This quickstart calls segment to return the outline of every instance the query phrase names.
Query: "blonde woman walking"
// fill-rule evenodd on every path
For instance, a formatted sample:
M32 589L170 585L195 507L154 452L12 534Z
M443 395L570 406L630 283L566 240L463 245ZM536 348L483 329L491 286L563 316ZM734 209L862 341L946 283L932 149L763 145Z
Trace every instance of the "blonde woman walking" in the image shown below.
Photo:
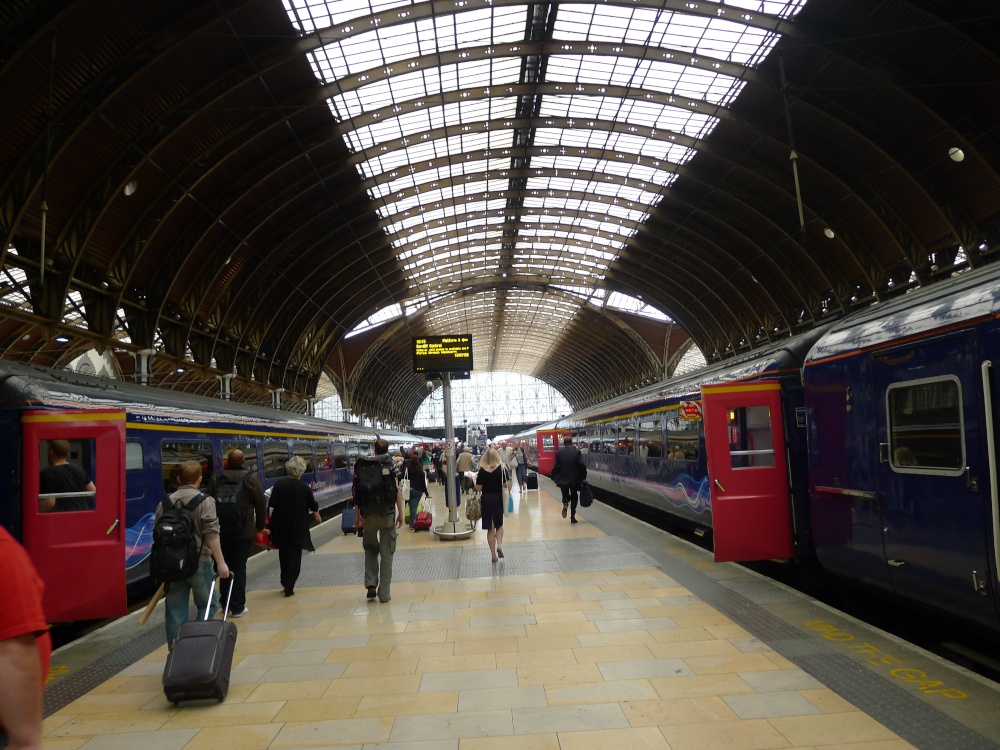
M487 537L493 563L504 557L502 546L503 536L504 490L510 490L510 475L504 475L503 462L497 450L491 446L485 452L480 461L480 467L475 480L476 490L481 493L482 528L487 531Z

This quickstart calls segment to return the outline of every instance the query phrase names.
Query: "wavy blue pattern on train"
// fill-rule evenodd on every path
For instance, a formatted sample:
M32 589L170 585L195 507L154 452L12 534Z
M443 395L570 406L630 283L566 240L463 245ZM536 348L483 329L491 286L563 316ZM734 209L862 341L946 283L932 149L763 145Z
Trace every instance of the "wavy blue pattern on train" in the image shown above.
M126 529L126 538L125 551L126 569L132 568L146 560L149 554L152 542L152 532L155 519L155 512L146 513L134 526Z
M687 506L697 513L701 514L711 509L709 484L707 476L699 480L686 473L677 476L674 482L665 484L662 488L662 493L667 500L677 506Z

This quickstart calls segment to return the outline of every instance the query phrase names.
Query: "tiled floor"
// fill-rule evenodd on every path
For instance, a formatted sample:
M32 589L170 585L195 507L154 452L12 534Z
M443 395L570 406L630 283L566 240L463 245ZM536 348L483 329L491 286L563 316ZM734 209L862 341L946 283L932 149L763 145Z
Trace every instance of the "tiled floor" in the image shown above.
M231 690L224 704L173 706L163 697L160 680L166 648L161 648L45 720L46 747L155 750L181 748L367 748L382 744L407 750L582 750L592 748L762 750L772 748L840 750L901 750L912 747L697 598L655 567L508 576L501 560L493 577L393 583L391 603L367 603L361 585L302 588L289 600L276 590L249 592L250 614L241 620ZM507 518L505 546L511 551L530 541L603 536L580 510L581 523L571 526L543 481L542 493L531 492ZM474 544L489 559L483 531L463 542L442 542L428 534L401 531L399 549ZM338 537L318 551L338 566L337 554L359 551L358 537Z

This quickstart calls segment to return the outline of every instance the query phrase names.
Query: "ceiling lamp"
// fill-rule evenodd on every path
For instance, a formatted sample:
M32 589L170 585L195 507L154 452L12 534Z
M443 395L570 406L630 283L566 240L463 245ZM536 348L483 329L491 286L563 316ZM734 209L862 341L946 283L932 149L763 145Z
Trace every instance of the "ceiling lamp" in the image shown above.
M957 147L951 147L948 152L949 157L956 162L960 162L964 160L965 156L963 150Z
M830 227L826 227L823 231L824 236L832 240L835 236L835 232Z
M131 196L136 192L137 188L137 181L134 179L130 179L125 185L123 189L124 196Z

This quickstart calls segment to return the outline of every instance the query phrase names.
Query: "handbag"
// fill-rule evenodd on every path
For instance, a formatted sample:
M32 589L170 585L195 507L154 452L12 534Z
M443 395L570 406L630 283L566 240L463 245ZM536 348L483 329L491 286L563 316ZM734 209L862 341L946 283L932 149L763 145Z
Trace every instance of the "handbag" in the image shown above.
M252 541L253 546L259 547L266 550L271 548L271 542L269 529L265 528L265 530L257 531Z
M593 503L594 497L591 487L586 481L583 481L580 486L580 506L584 508L590 507Z
M404 477L400 480L399 485L399 490L405 500L408 500L410 491L410 481L408 478L408 468L404 470Z

